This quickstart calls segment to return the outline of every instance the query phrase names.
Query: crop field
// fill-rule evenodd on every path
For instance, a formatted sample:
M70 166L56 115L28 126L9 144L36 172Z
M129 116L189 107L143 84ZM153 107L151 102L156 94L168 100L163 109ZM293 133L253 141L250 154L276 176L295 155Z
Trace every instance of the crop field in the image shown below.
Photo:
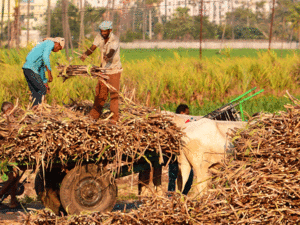
M152 57L157 57L161 60L174 59L174 52L176 52L179 56L184 57L191 57L197 59L199 58L199 49L189 49L180 48L176 49L121 49L121 54L123 61L143 60ZM221 58L225 58L229 56L232 57L243 57L258 58L259 54L269 51L266 49L225 49L220 52L219 49L202 49L203 58L212 58L216 57ZM288 56L300 53L300 50L289 50L285 49L281 50L279 49L275 49L271 51L273 52L279 57L284 58Z
M300 59L298 51L286 50L276 50L269 52L265 50L243 49L223 49L221 53L217 50L204 50L202 62L198 57L199 51L195 49L142 49L134 50L124 49L120 52L124 69L121 80L121 89L132 95L135 101L145 103L147 90L151 91L151 105L174 111L178 103L185 103L190 106L192 114L203 115L214 110L239 95L256 86L257 90L266 89L263 93L244 104L245 111L250 114L260 111L274 112L284 110L283 105L289 101L284 95L286 89L296 97L300 96ZM59 104L68 103L70 98L81 100L88 99L93 101L96 79L74 77L64 82L61 78L56 77L58 73L56 67L57 63L68 65L99 65L99 49L83 63L79 59L79 53L84 50L76 50L69 62L66 57L65 52L51 53L51 64L55 80L50 84L51 92L47 97L48 103L56 102ZM29 90L22 71L22 66L28 53L33 46L24 49L0 50L0 67L2 72L0 76L0 102L7 101L13 101L17 98L24 107L29 102Z

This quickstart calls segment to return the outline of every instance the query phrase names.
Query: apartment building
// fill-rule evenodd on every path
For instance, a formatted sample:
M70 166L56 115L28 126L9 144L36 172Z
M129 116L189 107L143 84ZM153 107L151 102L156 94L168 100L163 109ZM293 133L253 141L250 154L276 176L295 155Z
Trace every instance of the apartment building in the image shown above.
M255 13L257 9L256 4L262 1L260 0L204 0L203 11L203 15L208 17L209 21L214 22L217 24L223 23L227 12L231 12L235 9L240 7L249 8ZM172 18L178 7L185 7L189 8L189 16L196 16L200 14L201 6L201 1L187 0L163 0L160 4L160 12L162 16L167 16L168 21ZM272 6L272 0L266 0L264 6L263 13L270 13Z
M47 1L43 0L30 0L30 14L29 27L30 29L34 29L39 26L40 26L45 23L45 18L47 11ZM28 0L20 0L20 16L21 27L26 27L27 25L28 4Z
M98 8L102 7L107 8L112 8L114 4L114 7L115 9L122 8L123 4L123 0L82 0L82 3L86 2L90 4L92 7L96 7ZM71 0L71 2L79 8L80 8L80 0Z

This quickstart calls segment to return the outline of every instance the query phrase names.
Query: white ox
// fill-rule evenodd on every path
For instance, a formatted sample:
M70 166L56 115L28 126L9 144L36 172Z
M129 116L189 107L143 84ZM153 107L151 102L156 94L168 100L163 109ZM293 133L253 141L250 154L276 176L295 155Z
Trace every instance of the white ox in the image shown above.
M227 152L230 151L231 144L228 135L231 131L231 129L238 128L242 128L246 127L247 123L238 121L217 121L204 118L194 122L184 123L185 119L178 115L176 115L173 120L178 126L183 128L186 136L182 138L185 146L181 149L179 157L178 156L179 171L181 171L181 178L179 173L177 182L178 186L178 189L182 191L182 187L184 187L188 179L191 168L192 168L196 177L196 183L197 193L201 193L206 188L209 177L208 170L209 166L222 160Z
M195 116L185 115L164 111L163 113L173 116L173 121L177 126L182 128L186 135L182 139L184 143L184 147L182 148L178 157L179 173L177 181L178 189L182 192L188 179L191 168L192 168L196 177L196 183L197 193L201 192L206 188L209 177L208 170L209 166L225 157L226 151L230 150L230 146L231 144L228 135L231 129L238 128L242 128L246 126L247 122L225 121L218 121L204 118L200 116ZM161 171L157 172L153 178L155 186L161 185ZM142 184L139 188L139 193L145 194L148 192ZM147 183L141 180L143 176L149 177L149 171L140 174L140 181ZM197 121L185 123L185 122L192 117ZM160 175L157 175L158 172Z

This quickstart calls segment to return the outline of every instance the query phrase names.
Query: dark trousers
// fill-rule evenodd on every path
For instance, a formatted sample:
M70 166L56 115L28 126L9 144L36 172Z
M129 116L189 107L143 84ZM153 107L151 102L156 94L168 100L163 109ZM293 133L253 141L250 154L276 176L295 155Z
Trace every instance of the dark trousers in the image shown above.
M47 89L42 80L39 74L34 73L32 70L28 69L23 69L24 75L28 84L30 90L32 94L33 107L34 106L39 104L43 101L42 100L43 95L46 95Z
M113 120L117 121L119 117L118 92L115 91L109 91L106 85L104 84L99 80L98 81L96 88L96 92L94 104L92 109L90 112L90 116L95 119L99 119L101 115L103 106L108 96L108 92L110 92L110 111L114 113L114 115L110 118ZM109 75L110 80L107 80L107 83L114 87L117 91L119 91L121 73L116 73L118 74L113 74Z
M169 178L168 191L175 191L175 181L176 181L179 169L178 168L178 164L177 160L173 161L175 162L169 163ZM182 193L185 195L187 195L191 188L193 181L193 170L191 170L189 177Z

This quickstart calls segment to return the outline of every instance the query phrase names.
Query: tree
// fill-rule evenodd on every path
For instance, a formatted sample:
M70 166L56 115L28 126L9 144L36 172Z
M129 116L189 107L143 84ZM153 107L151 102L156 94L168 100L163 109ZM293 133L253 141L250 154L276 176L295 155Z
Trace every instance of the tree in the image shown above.
M192 29L196 29L193 25L193 21L192 17L188 14L189 9L188 8L184 8L178 7L175 12L173 18L165 24L164 33L164 38L167 39L177 39L181 40L186 39L191 39L191 37Z
M81 44L84 39L84 9L83 4L84 6L83 0L80 0L80 30L79 41Z
M255 31L258 29L254 29L255 25L257 22L256 16L249 8L239 7L240 8L236 8L233 12L226 13L226 24L230 24L225 31L225 38L229 39L231 35L231 38L234 37L238 39L240 38L244 38L248 39L247 34L248 35L250 35L249 38L250 40L251 38L250 36L251 31ZM235 17L234 25L232 26L229 21L233 20L231 19ZM244 34L242 33L247 32ZM228 33L232 32L231 33L231 34Z
M204 39L217 39L222 37L222 31L221 27L209 21L207 16L203 16L203 22L202 35ZM199 40L200 32L198 28L200 27L200 16L195 16L194 18L194 22L192 28L192 34L193 38Z
M92 36L95 36L95 30L98 30L97 22L98 23L100 22L103 15L106 11L106 8L96 8L92 7L86 0L85 5L85 9L84 26L85 30L83 31L87 34L93 33L92 34Z
M8 47L9 49L10 47L10 42L11 32L10 34L11 30L10 27L11 29L10 22L10 0L8 0L8 18L7 33Z
M152 37L152 14L153 6L154 4L158 4L162 1L160 0L145 0L146 5L149 13L149 38L151 41Z
M102 16L105 11L105 8L95 8L86 3L85 6L84 29L84 33L88 35L88 34L92 34L94 36L94 32L97 28L96 23L100 22ZM68 10L69 26L72 33L72 40L74 44L74 47L78 47L79 38L80 34L80 12L78 8L74 5L71 2L68 6ZM50 36L53 37L59 36L63 36L62 18L62 0L59 0L56 5L52 12L51 17L51 27ZM47 26L42 26L38 28L41 32L41 35L45 36L47 33ZM46 23L48 22L48 18L46 17Z
M5 0L2 0L2 7L1 22L1 33L0 40L1 38L0 43L0 48L2 46L3 36L3 22L4 12Z
M290 12L288 17L287 18L292 24L293 29L297 31L298 31L298 42L300 43L300 2L294 2L293 4L289 4L289 10ZM299 46L300 49L300 44Z
M277 38L277 39L281 38L283 40L288 38L288 27L286 18L290 15L289 7L288 6L290 2L290 0L278 0L275 9L275 15L273 29L273 36Z
M50 28L51 30L51 16L50 5L51 7L50 2L50 0L48 0L47 11L47 19L48 17L47 24L47 37L50 37L51 32Z
M27 0L27 46L29 43L29 28L30 14L30 0Z

